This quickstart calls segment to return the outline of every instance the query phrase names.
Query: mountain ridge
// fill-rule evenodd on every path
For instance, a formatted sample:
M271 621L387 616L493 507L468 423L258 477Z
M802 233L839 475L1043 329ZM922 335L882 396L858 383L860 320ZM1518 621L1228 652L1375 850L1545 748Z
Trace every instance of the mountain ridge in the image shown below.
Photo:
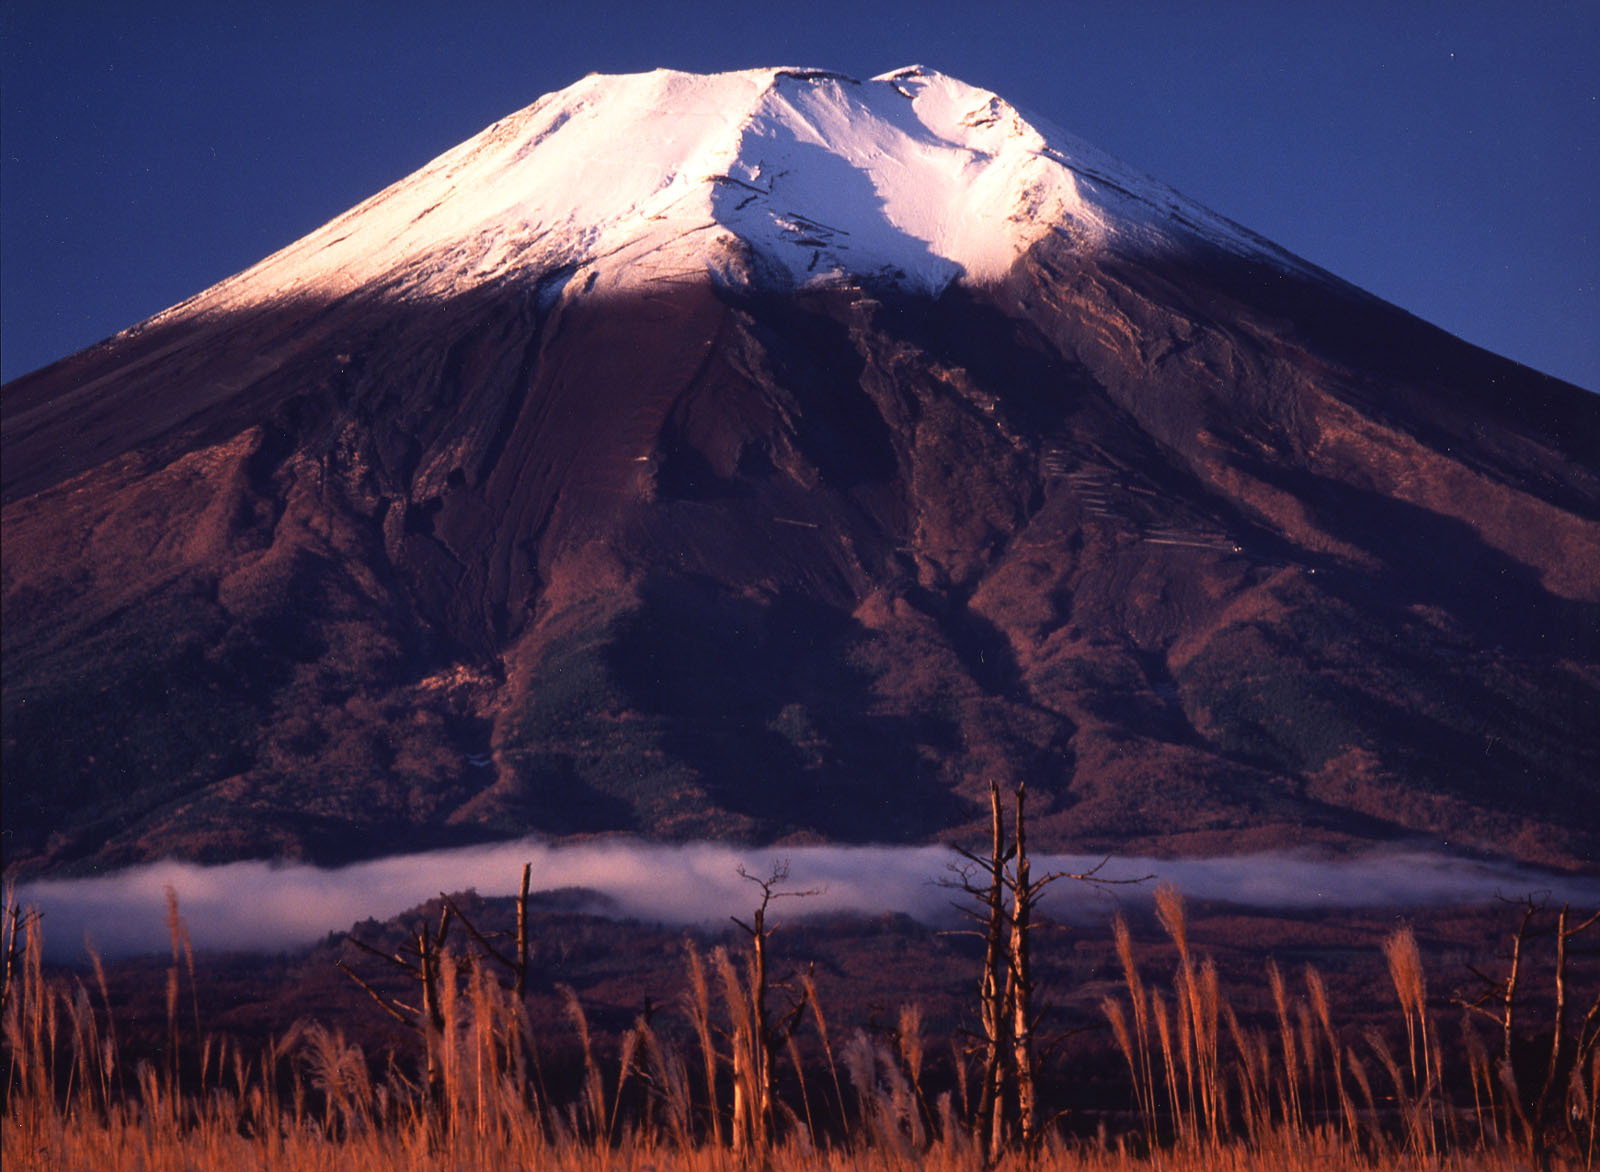
M259 284L270 299L322 289L325 295L386 280L393 296L455 292L498 277L538 272L542 278L594 265L609 280L639 278L598 262L640 243L657 252L676 235L720 228L709 258L735 281L762 276L799 285L832 278L880 276L935 294L951 280L995 277L1031 241L1020 232L1067 228L1081 242L1157 251L1180 229L1287 268L1332 279L1330 275L1052 126L1039 129L998 96L918 65L863 81L826 70L778 67L702 75L663 69L644 74L589 76L508 116L263 261L151 319L256 301ZM901 232L884 250L910 263L852 263L850 231L817 222L790 207L797 197L872 223L866 235ZM844 164L826 173L825 190L775 191L790 150L815 145ZM714 255L731 236L767 254L767 269L751 274L747 257ZM362 259L404 258L412 271L383 270ZM851 190L850 171L869 177L874 191ZM670 230L652 233L646 225L663 220ZM816 251L830 263L818 274Z
M394 281L293 288L278 298L197 300L4 389L7 867L67 871L171 854L200 859L290 855L330 861L526 832L804 840L928 840L980 822L988 780L1029 784L1044 845L1177 852L1430 837L1562 867L1594 866L1600 753L1583 734L1600 712L1600 414L1592 395L1481 352L1337 281L1204 232L1063 234L1034 226L1003 272L983 281L804 280L743 261L655 283L634 263L614 288L561 266L398 298ZM773 76L829 95L846 82Z

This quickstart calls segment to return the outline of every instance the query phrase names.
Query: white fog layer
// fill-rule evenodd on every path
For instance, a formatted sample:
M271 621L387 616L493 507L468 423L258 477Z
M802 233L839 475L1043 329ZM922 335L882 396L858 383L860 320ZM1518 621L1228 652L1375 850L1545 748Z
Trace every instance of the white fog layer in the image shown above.
M246 862L209 866L162 861L95 878L38 881L19 887L19 902L42 910L47 951L56 960L78 957L85 937L106 957L166 950L166 890L172 888L196 949L274 951L304 946L369 917L389 918L442 893L474 889L483 896L515 894L524 862L531 865L533 891L584 887L610 898L607 914L678 924L726 923L729 915L747 913L757 890L737 870L765 877L787 861L792 889L816 889L818 895L786 905L784 915L902 912L932 923L952 918L951 864L958 858L946 847L832 846L741 848L723 844L667 845L616 840L564 846L524 841L392 857L330 870L301 864ZM1111 858L1097 874L1106 880L1155 876L1143 884L1099 888L1063 880L1046 896L1046 913L1079 922L1107 917L1116 907L1147 901L1159 882L1173 883L1191 898L1287 909L1440 905L1537 894L1587 907L1600 906L1600 878L1567 876L1436 853L1381 852L1335 861L1282 854L1190 859ZM1102 863L1100 856L1034 855L1034 876L1050 871L1085 872Z

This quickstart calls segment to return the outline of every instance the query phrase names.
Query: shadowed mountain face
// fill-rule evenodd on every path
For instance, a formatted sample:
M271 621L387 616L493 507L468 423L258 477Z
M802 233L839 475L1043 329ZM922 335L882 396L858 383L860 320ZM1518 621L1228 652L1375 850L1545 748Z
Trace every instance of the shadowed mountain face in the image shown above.
M930 297L853 287L777 295L691 278L626 295L492 285L456 300L403 303L365 292L154 323L6 387L4 393L4 759L6 864L15 872L82 869L170 854L207 860L284 855L331 861L517 833L625 830L665 838L917 841L971 832L990 779L1031 787L1041 847L1191 852L1421 836L1557 865L1593 866L1600 842L1600 399L1492 356L1336 284L1259 268L1200 247L1156 265L1082 254L1051 238L1025 254L1002 283Z

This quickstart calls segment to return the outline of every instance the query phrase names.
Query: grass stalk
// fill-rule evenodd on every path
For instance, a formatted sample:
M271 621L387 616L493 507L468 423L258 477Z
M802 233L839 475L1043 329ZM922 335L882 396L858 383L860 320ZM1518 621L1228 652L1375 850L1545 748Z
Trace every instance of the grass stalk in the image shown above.
M580 998L568 987L560 992L583 1056L573 1103L553 1104L541 1081L525 1006L482 965L439 951L433 992L442 1023L430 1039L438 1083L417 1067L375 1064L338 1029L300 1022L253 1052L189 1019L180 982L188 975L196 1007L200 990L176 932L164 1018L158 1002L144 1059L136 1031L125 1048L117 1033L107 975L96 961L93 982L45 973L37 926L18 925L23 937L3 1015L5 1060L3 1140L7 1168L147 1169L152 1172L230 1168L404 1172L501 1167L712 1172L758 1166L777 1172L912 1169L979 1172L992 1161L939 1079L961 1080L931 1062L922 1012L904 1005L891 1031L855 1033L839 1053L855 1092L855 1110L841 1113L842 1144L830 1147L793 1030L780 1035L796 1074L797 1103L774 1102L777 1131L757 1142L749 987L725 950L711 957L726 1007L741 1150L724 1148L717 1094L720 1063L708 970L693 950L686 954L685 1036L700 1044L709 1120L700 1128L689 1065L646 1015L635 1020L616 1055L600 1058ZM1560 1130L1528 1135L1540 1123L1517 1093L1515 1074L1479 1037L1469 1014L1449 1046L1428 1015L1422 963L1401 940L1383 950L1397 991L1400 1022L1345 1047L1321 976L1305 969L1306 999L1294 999L1275 964L1265 970L1272 1006L1255 1016L1235 1012L1212 962L1190 952L1180 904L1168 904L1167 934L1182 944L1172 993L1143 984L1130 941L1118 941L1122 991L1103 996L1100 1004L1126 1068L1138 1122L1129 1135L1070 1141L1043 1127L1031 1152L1006 1146L993 1166L1047 1172L1211 1172L1412 1169L1422 1172L1506 1172L1522 1163L1571 1170L1594 1164L1600 1052L1588 1023L1567 1036L1560 1067ZM842 1088L817 990L806 977L800 985L811 1007L839 1101ZM1548 1036L1518 1040L1548 1080ZM1162 1099L1172 1105L1172 1135L1162 1135ZM1374 1061L1388 1084L1377 1094L1368 1072ZM1535 968L1531 945L1520 961L1524 981Z

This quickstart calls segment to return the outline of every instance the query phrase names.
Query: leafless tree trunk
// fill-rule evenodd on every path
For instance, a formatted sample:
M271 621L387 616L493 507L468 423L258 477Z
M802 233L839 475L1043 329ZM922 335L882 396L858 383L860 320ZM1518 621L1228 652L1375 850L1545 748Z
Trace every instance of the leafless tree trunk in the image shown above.
M1018 1109L1018 1138L1025 1150L1030 1150L1036 1137L1037 1100L1035 1083L1033 993L1030 938L1033 908L1038 891L1030 882L1030 863L1026 852L1024 790L1020 785L1016 794L1016 861L1012 895L1010 962L1013 1061Z
M766 911L771 893L764 889L762 903L756 908L747 930L751 936L751 951L749 963L749 982L751 1009L751 1044L749 1052L752 1068L750 1075L752 1097L750 1146L757 1152L766 1152L773 1118L773 1040L767 1017L767 940Z
M1006 866L1019 855L1017 846L1008 846L999 784L990 782L991 842L986 856L955 847L966 862L955 885L978 904L979 910L971 914L980 921L985 948L979 987L979 1017L983 1035L982 1068L974 1119L979 1147L988 1166L997 1163L1005 1147L1006 1088L1008 1070L1014 1070L1019 1051L1016 1037L1018 980L1017 949L1021 944L1025 956L1028 925L1019 928L1013 914L1007 913L1005 893L1016 890Z
M762 895L749 923L729 917L752 938L748 969L749 1029L748 1046L741 1047L739 1038L734 1039L735 1071L734 1148L742 1154L764 1157L772 1140L774 1117L774 1060L777 1048L793 1030L805 1005L803 1001L787 1015L780 1026L773 1025L766 1009L769 985L767 943L774 926L767 923L767 912L774 899L811 896L817 891L782 891L790 875L787 862L774 866L767 878L758 878L740 867L737 874L757 885Z
M517 906L514 952L509 957L484 934L447 894L440 893L442 909L437 930L432 932L426 920L416 928L411 945L392 954L379 950L351 935L350 943L418 982L421 1003L415 1006L380 992L341 960L337 965L392 1017L417 1031L424 1049L426 1081L431 1093L438 1088L441 1072L439 1068L439 1039L445 1024L440 992L446 942L453 925L458 921L486 956L509 971L518 1002L525 996L529 966L529 893L532 864L524 864Z
M3 975L0 979L0 1018L10 1002L14 976L25 954L29 927L42 919L38 909L23 909L17 903L15 890L7 886L0 911L0 950L3 954Z
M514 992L519 1002L525 999L529 958L529 936L528 911L531 864L525 864L521 876L516 925L516 959Z
M1514 1116L1529 1155L1542 1167L1560 1129L1565 1126L1576 1142L1583 1142L1566 1113L1560 1110L1562 1071L1582 1084L1583 1071L1600 1042L1600 994L1596 995L1574 1032L1567 1025L1569 966L1572 941L1600 926L1600 911L1572 926L1570 908L1563 905L1549 929L1538 929L1537 920L1545 906L1529 897L1523 904L1520 921L1511 936L1505 977L1497 979L1473 968L1484 990L1473 1000L1457 999L1465 1010L1494 1022L1501 1032L1501 1052L1497 1072L1506 1105L1508 1130ZM1531 944L1547 934L1555 940L1552 976L1553 1007L1549 1048L1537 1095L1523 1095L1514 1067L1516 1038L1526 1032L1519 1010L1525 1007Z
M992 842L989 858L983 865L986 875L985 901L987 910L985 955L980 990L980 1015L985 1037L984 1065L977 1119L980 1130L980 1147L990 1164L997 1161L1003 1142L1003 1088L1007 1038L1006 994L1009 986L1005 936L1006 920L1003 897L1006 859L1005 838L999 786L991 781Z
M418 926L410 946L389 954L354 937L349 937L352 944L417 981L420 989L420 1006L414 1006L380 992L341 960L337 965L395 1020L416 1030L424 1049L426 1084L431 1096L439 1090L440 1079L438 1038L445 1026L439 996L440 968L453 917L452 907L447 902L442 909L438 931L431 933L426 920Z
M516 913L516 926L512 956L505 955L495 943L475 926L472 921L449 896L441 893L440 898L446 907L480 947L482 954L509 971L512 977L512 988L520 1003L526 992L530 948L528 919L531 864L525 864L522 873ZM494 934L503 937L504 933Z
M1017 1138L1026 1149L1036 1142L1038 1134L1035 985L1031 969L1034 914L1044 889L1059 879L1068 878L1098 884L1139 883L1150 877L1114 881L1097 876L1104 863L1083 874L1056 872L1034 879L1027 851L1025 787L1017 788L1013 836L1008 846L1002 800L998 784L990 782L991 840L988 854L980 855L955 846L964 863L952 866L959 878L949 884L972 899L978 908L967 913L980 922L985 945L979 992L979 1016L984 1035L982 1080L974 1119L979 1149L990 1167L998 1162L1006 1147L1006 1094L1008 1081L1015 1097Z

